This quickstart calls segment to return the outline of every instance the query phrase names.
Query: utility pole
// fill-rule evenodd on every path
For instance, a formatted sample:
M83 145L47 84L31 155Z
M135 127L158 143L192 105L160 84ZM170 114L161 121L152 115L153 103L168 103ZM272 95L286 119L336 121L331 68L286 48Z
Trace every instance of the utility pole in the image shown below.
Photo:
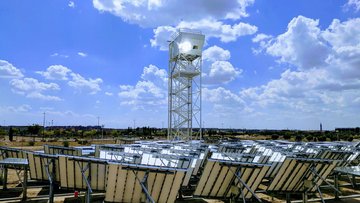
M45 135L45 133L44 135L45 131L46 117L46 114L47 113L43 112L43 139Z
M104 128L104 124L102 124L101 133L102 131L102 139L104 139L103 128Z
M97 116L97 122L98 120L97 129L100 128L101 128L100 124L99 120L100 122L100 118L101 117ZM99 130L97 130L99 136L100 133ZM98 136L98 138L99 138L99 137Z

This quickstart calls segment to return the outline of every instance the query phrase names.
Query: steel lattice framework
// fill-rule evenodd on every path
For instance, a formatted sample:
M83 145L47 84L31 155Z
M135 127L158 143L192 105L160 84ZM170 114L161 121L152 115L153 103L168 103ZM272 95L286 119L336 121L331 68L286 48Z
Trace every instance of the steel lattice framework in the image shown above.
M201 125L201 79L202 57L202 48L205 36L198 32L186 30L179 30L172 38L169 45L169 58L168 99L168 139L174 140L175 139L188 140L201 138L202 134Z

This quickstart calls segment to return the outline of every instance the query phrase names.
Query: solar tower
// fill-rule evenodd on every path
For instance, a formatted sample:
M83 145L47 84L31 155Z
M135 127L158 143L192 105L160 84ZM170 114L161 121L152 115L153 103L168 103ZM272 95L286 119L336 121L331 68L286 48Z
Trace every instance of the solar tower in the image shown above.
M180 29L172 36L169 45L169 59L168 82L168 139L173 140L182 140L201 139L202 134L201 125L201 77L202 55L202 50L204 43L205 36L201 32L189 30Z

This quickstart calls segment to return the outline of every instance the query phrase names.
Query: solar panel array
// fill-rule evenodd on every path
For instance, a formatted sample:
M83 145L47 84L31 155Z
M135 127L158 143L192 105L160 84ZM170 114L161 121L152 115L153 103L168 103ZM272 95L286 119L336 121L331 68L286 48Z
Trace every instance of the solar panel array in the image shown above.
M182 142L158 141L138 141L134 144L110 145L95 145L95 157L84 157L81 148L64 147L45 145L44 149L45 153L28 151L0 146L0 159L7 158L27 158L29 162L30 178L34 180L48 181L51 174L60 187L80 190L105 191L105 202L174 202L179 195L179 191L191 191L193 197L259 199L256 193L260 185L265 186L265 192L293 193L314 192L318 191L320 185L326 183L326 179L333 171L335 167L358 164L360 159L358 146L347 142L334 142L312 143L263 140L259 141L247 141L225 142L215 145L209 145L199 141Z

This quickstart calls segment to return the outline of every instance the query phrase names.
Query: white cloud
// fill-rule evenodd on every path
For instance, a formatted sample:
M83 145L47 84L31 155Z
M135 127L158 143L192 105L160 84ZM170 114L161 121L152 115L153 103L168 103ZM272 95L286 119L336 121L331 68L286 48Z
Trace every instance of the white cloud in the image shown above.
M174 27L170 26L160 26L154 29L154 37L150 41L152 47L158 47L162 50L168 50L168 41L173 33L180 28L184 28L196 30L201 30L205 35L207 39L212 38L219 38L223 42L227 43L228 42L236 41L238 37L247 35L251 35L257 32L257 27L249 24L240 22L236 24L230 25L223 22L212 19L200 19L202 20L187 22L189 21L181 21L178 25Z
M95 8L102 12L109 12L117 16L121 17L123 21L143 27L147 27L154 28L154 37L150 41L152 47L158 47L162 50L166 50L168 46L167 42L171 34L179 28L188 28L202 31L208 38L218 38L223 42L228 42L235 41L241 36L254 34L257 30L256 26L241 22L236 22L240 19L249 15L245 9L253 4L255 0L234 0L230 1L216 0L199 0L191 2L191 6L184 6L184 2L173 0L148 0L138 1L116 0L93 0L93 4Z
M44 83L40 82L36 79L32 78L25 78L23 79L14 79L10 81L10 84L19 91L25 92L34 90L37 91L55 90L59 90L60 88L57 84L53 83Z
M158 86L161 86L166 85L167 81L167 74L166 70L162 69L159 68L154 65L150 64L149 67L144 67L143 72L141 76L141 80L142 79L145 81L150 81Z
M0 78L20 78L24 76L22 72L17 68L7 61L4 60L0 60Z
M222 87L211 89L207 88L203 88L202 93L203 103L207 110L204 111L205 115L209 112L212 119L214 119L218 117L222 117L222 120L230 117L235 118L239 117L242 113L246 112L251 111L246 105L242 98L237 94L229 90Z
M151 46L154 47L159 47L159 49L163 51L168 50L168 40L169 40L171 35L176 32L176 28L169 26L160 26L153 30L154 34L154 35L153 39L150 39Z
M49 56L54 57L68 58L69 56L64 54L54 53Z
M203 51L203 58L204 62L203 75L203 83L206 84L221 84L228 83L236 79L242 72L242 70L234 67L228 60L229 60L231 56L230 51L229 51L217 46L213 46Z
M69 1L68 6L71 8L75 8L75 3L73 1Z
M27 97L30 98L45 100L52 101L60 101L63 100L59 97L58 96L46 95L42 93L38 92L31 92L27 94Z
M360 19L358 18L341 22L335 18L327 29L323 30L319 29L319 21L300 16L290 20L287 32L273 38L264 38L254 41L261 42L265 42L265 46L263 47L268 54L275 57L283 64L291 64L295 70L289 69L282 73L279 79L274 79L264 85L245 89L240 92L242 98L253 106L275 109L285 113L303 112L314 116L323 115L322 113L332 113L341 112L345 115L350 115L353 111L354 100L358 99L360 84Z
M288 25L288 31L278 36L270 46L266 48L267 53L275 57L279 57L281 62L285 62L296 66L300 69L304 70L322 66L330 51L326 43L321 40L321 31L318 26L319 22L320 21L307 18L302 16L297 17L292 19Z
M223 103L226 101L230 103L233 103L244 104L244 101L237 95L229 90L226 89L222 87L217 87L219 88L211 89L207 88L203 88L203 95L204 101L206 101L214 103Z
M236 24L231 25L227 24L224 24L223 22L210 19L201 19L203 20L189 22L183 21L179 23L178 28L187 28L196 30L200 30L205 34L207 38L218 38L223 42L228 42L235 41L238 37L247 35L251 35L257 32L257 28L256 26L245 23L240 22Z
M345 5L348 7L353 7L357 12L360 11L360 0L348 0L347 4Z
M64 66L60 65L52 65L47 68L46 71L39 71L35 72L43 76L47 79L52 80L68 80L67 84L71 87L76 88L74 89L88 91L91 93L89 94L95 94L101 90L100 86L103 82L104 81L100 78L93 79L91 78L86 79L81 75L77 73L75 73L70 69Z
M77 89L80 90L90 91L90 94L95 94L101 90L100 84L104 81L100 78L92 79L93 78L86 79L82 76L79 74L75 73L71 73L70 75L72 79L68 82L68 85Z
M72 72L70 69L64 66L60 65L52 65L48 67L46 71L39 71L35 72L43 76L47 79L52 80L68 80L68 74Z
M111 92L105 92L105 95L109 96L113 96L113 93Z
M166 71L157 67L153 65L149 65L149 67L145 67L141 76L141 80L137 82L135 86L129 85L120 85L120 91L118 95L121 99L121 105L129 105L136 109L145 109L145 107L150 106L165 105L167 101L167 76Z
M78 52L77 54L82 57L87 57L87 54L83 52Z
M60 90L60 86L55 83L46 83L40 82L36 79L32 78L25 78L21 79L14 79L10 81L10 83L13 92L24 95L29 98L35 98L45 100L50 100L57 101L61 100L59 97L55 96L45 95L43 92L47 91Z
M206 60L211 62L220 61L224 61L229 60L231 56L230 51L224 49L215 45L215 46L210 47L203 51L203 60Z
M268 35L261 33L259 34L257 34L253 39L252 37L252 41L256 43L264 40L267 40L273 37L270 35Z
M221 20L229 19L236 20L248 16L246 8L254 3L254 0L225 1L221 0L202 0L192 1L190 6L185 6L183 1L169 0L145 0L139 1L117 0L93 0L93 6L100 11L105 12L109 12L122 18L126 22L139 25L143 27L155 27L163 25L172 25L175 23L183 21L197 21L201 19L223 19Z
M23 105L17 106L0 106L0 112L5 112L22 113L28 112L33 108L30 105L24 104Z
M204 83L207 84L216 84L227 83L232 81L236 79L242 72L242 70L234 67L233 66L230 62L226 61L215 61L215 62L211 64L210 70L208 74L204 73Z

